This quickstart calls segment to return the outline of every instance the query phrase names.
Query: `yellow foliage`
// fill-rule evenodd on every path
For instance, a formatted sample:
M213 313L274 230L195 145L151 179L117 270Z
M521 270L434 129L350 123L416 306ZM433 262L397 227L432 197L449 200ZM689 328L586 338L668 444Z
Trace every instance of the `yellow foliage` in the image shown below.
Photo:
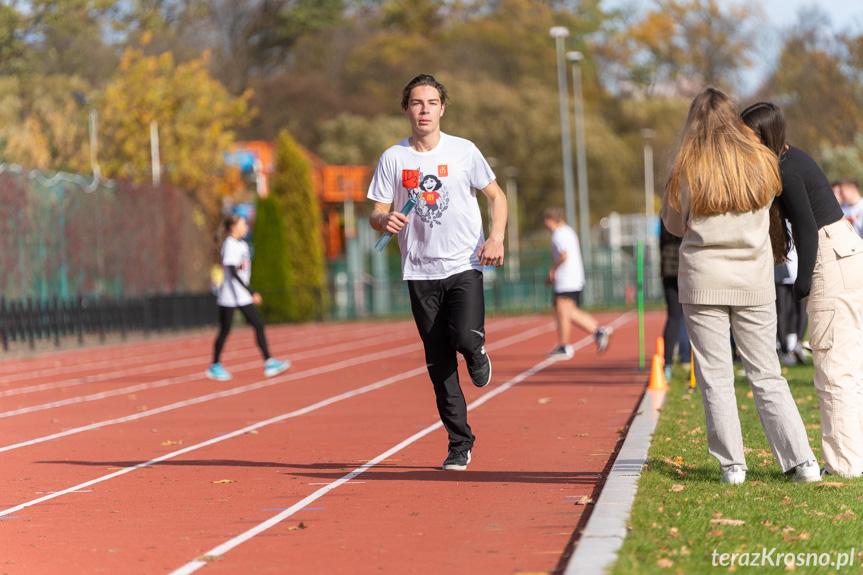
M248 120L251 91L235 98L207 71L208 51L196 59L177 65L172 53L166 52L156 56L147 56L141 50L129 48L123 55L117 74L105 89L103 120L105 138L103 172L110 177L124 177L139 181L149 181L152 172L150 126L154 120L157 124L163 179L193 194L202 206L209 211L217 207L220 194L233 184L222 155L234 141L233 128Z

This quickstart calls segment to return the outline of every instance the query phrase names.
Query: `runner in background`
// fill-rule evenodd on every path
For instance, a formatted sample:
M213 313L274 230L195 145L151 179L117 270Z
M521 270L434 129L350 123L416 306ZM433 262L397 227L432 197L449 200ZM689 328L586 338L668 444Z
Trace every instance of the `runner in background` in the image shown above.
M223 220L220 233L224 239L221 248L221 257L224 277L218 294L219 318L220 330L214 345L213 362L206 371L206 375L210 380L225 381L232 379L232 375L219 363L224 344L230 332L234 311L239 308L244 317L255 330L257 343L264 358L264 376L272 377L290 368L290 361L281 361L270 357L261 317L255 306L262 304L262 297L248 286L251 275L251 256L249 246L243 239L248 233L248 225L245 219L235 214L229 214Z
M553 304L558 340L554 348L546 355L551 358L568 359L575 353L570 342L572 324L593 335L597 347L599 355L605 352L613 328L600 325L598 321L579 307L582 293L585 283L585 275L578 238L573 228L564 222L563 209L558 206L546 208L544 215L544 224L551 233L551 250L553 263L549 270L547 283L554 286Z

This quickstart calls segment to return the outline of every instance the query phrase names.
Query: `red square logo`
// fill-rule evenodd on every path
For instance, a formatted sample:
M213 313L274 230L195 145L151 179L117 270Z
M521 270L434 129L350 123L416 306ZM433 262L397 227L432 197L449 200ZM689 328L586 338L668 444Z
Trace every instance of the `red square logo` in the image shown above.
M410 189L414 189L418 188L419 180L419 170L414 170L404 169L402 173L402 184L404 188Z
M444 164L445 165L439 165L438 168L438 176L441 177L447 177L448 175L448 165Z

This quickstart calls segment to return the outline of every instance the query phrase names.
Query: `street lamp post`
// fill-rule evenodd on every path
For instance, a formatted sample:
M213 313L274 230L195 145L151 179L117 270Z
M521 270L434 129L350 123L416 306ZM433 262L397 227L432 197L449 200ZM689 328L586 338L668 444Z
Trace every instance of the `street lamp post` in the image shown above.
M568 95L564 57L564 41L569 35L568 28L560 26L550 28L550 36L554 38L556 42L558 82L559 86L559 102L561 122L561 130L563 165L565 209L567 222L574 227L576 226L571 142L570 137L570 124L568 108Z
M518 281L520 274L520 249L518 233L518 211L517 188L516 175L517 177L517 168L513 167L508 167L503 171L506 178L506 194L508 206L507 234L508 238L508 250L507 259L508 263L507 267L509 279Z
M576 150L578 181L578 196L579 226L581 234L581 243L584 261L586 265L590 262L591 250L589 215L589 206L584 116L583 103L582 76L580 63L584 57L582 53L577 51L573 51L566 54L567 59L571 62L573 78L574 108L576 131Z
M646 215L648 219L648 226L655 215L655 210L654 201L655 197L654 170L653 151L650 141L655 135L655 131L651 129L642 129L641 133L644 139L644 158L645 180L645 199Z

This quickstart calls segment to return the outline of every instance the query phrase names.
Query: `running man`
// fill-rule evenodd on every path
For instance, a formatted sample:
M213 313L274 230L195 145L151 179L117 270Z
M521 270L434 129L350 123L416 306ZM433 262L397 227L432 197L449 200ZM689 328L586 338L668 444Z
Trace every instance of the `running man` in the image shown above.
M491 363L485 349L483 265L503 265L507 205L506 198L487 162L472 142L441 132L440 123L448 102L447 89L430 75L422 74L410 81L402 91L401 107L410 123L412 136L387 149L380 158L367 197L375 202L369 219L372 229L397 234L401 254L403 279L407 281L413 315L424 346L428 372L433 385L439 414L449 436L449 450L443 470L466 470L475 439L467 420L467 410L457 371L457 352L463 354L473 385L485 387L491 380ZM473 188L481 190L488 198L492 213L491 237L484 239L481 214ZM418 209L408 217L397 211L412 197L418 201L424 193L428 204L437 209Z
M574 353L570 340L572 323L594 336L597 347L597 351L600 355L606 350L612 330L610 327L602 326L588 313L580 309L580 297L585 284L585 276L578 238L573 228L564 221L562 208L556 206L547 208L544 212L544 224L551 234L551 247L553 263L549 270L548 283L554 285L554 315L557 326L558 341L555 347L546 355L551 358L570 359Z

